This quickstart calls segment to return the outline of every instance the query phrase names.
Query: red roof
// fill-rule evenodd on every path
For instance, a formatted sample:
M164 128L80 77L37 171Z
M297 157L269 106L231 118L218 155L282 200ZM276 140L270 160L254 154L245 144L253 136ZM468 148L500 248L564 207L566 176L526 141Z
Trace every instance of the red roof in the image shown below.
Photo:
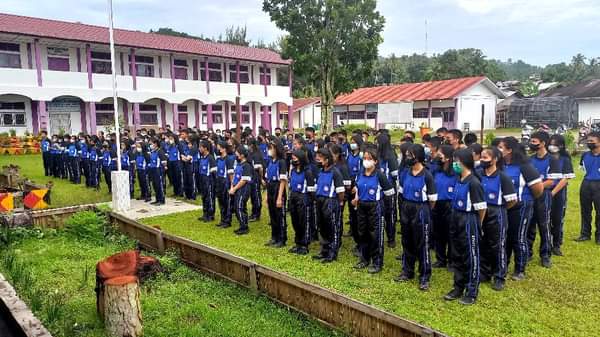
M452 99L459 95L464 91L481 82L487 79L485 76L484 76L418 83L409 83L397 85L359 88L350 93L341 95L336 98L336 105L349 105L385 103L408 101L416 101L435 100Z
M293 101L293 105L292 110L295 111L299 110L308 105L320 102L321 98L319 97L309 97L307 98L294 99Z
M153 33L149 33L120 29L115 29L115 44L121 46L161 50L171 52L178 52L251 61L255 61L276 64L290 64L291 60L283 60L279 54L271 50L255 48L205 41L197 39L171 36ZM0 13L0 32L7 33L21 34L43 38L53 38L67 40L72 40L93 43L109 44L108 28L99 26L15 15Z

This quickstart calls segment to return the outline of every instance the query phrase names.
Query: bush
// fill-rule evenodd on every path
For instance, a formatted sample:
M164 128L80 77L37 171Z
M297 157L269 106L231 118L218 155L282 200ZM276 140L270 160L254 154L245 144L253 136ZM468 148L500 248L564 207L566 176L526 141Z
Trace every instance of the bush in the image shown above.
M576 146L575 137L573 133L569 131L567 131L564 136L565 140L565 144L566 150L570 152L576 150Z
M494 133L492 132L490 132L485 135L484 144L484 145L491 146L492 143L496 137Z
M93 241L98 242L102 242L106 234L107 221L104 215L91 211L84 211L76 213L65 221L65 232L77 239Z

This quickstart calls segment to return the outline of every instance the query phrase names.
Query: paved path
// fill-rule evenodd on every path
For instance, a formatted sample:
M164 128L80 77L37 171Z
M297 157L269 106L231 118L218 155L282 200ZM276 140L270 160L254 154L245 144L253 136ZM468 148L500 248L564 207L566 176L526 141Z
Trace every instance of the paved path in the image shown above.
M131 200L131 209L127 211L119 213L129 218L137 220L138 219L159 216L188 211L198 211L198 217L200 214L201 206L196 205L175 199L171 198L166 198L166 204L159 206L152 205L142 200ZM106 204L110 206L110 202Z

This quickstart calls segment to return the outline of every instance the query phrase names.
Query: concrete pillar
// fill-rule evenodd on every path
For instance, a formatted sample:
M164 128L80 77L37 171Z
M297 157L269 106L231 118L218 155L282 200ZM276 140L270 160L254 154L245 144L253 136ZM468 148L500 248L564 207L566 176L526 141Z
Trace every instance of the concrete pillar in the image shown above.
M230 107L229 102L225 102L224 107L225 111L224 115L225 121L225 129L228 130L230 129Z
M206 88L206 93L209 94L210 94L210 87L209 74L208 61L208 57L205 57L204 61L205 67L205 71L204 69L205 74ZM211 120L210 125L212 125L212 121Z
M111 171L112 191L112 207L113 211L120 212L129 210L131 206L130 203L129 175L129 170L122 170L120 171Z
M93 88L93 80L92 69L91 52L91 48L89 44L86 44L86 63L88 78L88 88L91 89Z
M172 52L170 55L170 74L171 78L172 92L176 92L175 76L174 71L175 71L174 62L174 58Z
M132 77L133 81L133 90L136 91L137 89L137 72L135 58L135 50L136 49L132 48L130 50L130 64L131 62L130 69L130 73Z
M87 102L90 119L90 134L92 135L96 135L97 130L96 129L96 109L95 102Z
M42 70L41 55L39 43L39 39L35 39L34 42L34 47L35 61L37 73L37 82L39 87L43 86Z
M290 105L288 105L288 129L292 131L294 130L294 124L293 126L294 120L294 113L292 110L292 106Z
M196 100L194 103L194 115L195 121L194 125L196 128L200 128L200 109L199 105L200 105L199 101Z
M207 104L207 129L212 129L213 127L212 109L212 104Z
M47 110L46 103L45 101L39 101L38 104L39 127L39 130L46 130L46 132L49 128L48 121L49 123L49 115Z
M256 103L252 102L251 105L251 123L254 136L255 135L256 135L257 126L256 121Z
M171 128L175 131L179 131L179 127L178 104L172 104L173 123L173 128Z
M141 129L140 128L140 112L139 103L134 103L133 106L133 112L134 126L135 130Z
M166 105L164 100L160 100L160 110L161 120L161 124L163 128L166 127L167 123L166 116Z

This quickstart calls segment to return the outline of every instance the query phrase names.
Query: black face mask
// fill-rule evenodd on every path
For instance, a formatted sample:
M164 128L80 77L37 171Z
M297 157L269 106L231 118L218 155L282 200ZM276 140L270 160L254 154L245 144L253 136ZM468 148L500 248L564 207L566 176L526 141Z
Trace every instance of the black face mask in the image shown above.
M480 162L480 166L482 169L486 169L490 167L491 165L491 161L485 161L481 160Z
M292 163L293 166L299 166L300 164L299 160L293 160Z
M596 143L587 143L587 147L591 150L592 150L592 151L596 149L597 145Z
M530 150L535 151L539 150L540 146L540 144L529 144L529 146Z
M316 165L317 167L322 169L324 166L322 162L316 162Z
M417 162L418 161L414 158L406 158L405 163L406 165L411 167L415 165Z

